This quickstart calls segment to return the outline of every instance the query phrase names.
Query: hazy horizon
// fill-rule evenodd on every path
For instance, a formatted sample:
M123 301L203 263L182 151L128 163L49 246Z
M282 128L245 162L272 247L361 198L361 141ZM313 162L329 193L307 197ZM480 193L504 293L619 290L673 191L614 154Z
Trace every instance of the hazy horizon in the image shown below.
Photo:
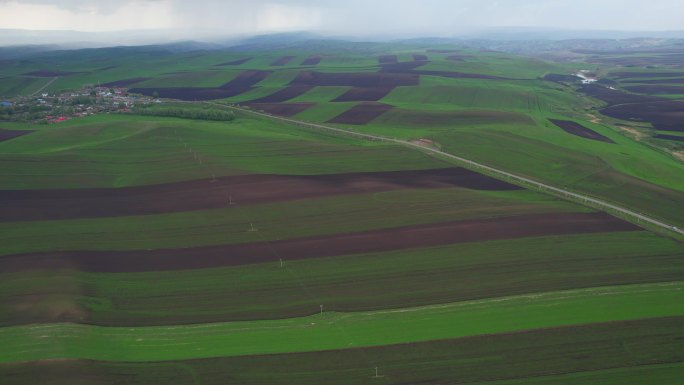
M20 1L12 0L0 0L0 29L17 29L33 31L71 31L94 32L103 37L108 33L151 34L162 31L173 31L168 38L200 39L211 36L234 37L293 31L309 31L323 34L356 37L450 37L488 29L505 27L550 28L559 30L630 31L670 31L682 29L680 15L684 13L684 2L673 0L651 0L646 9L640 0L605 0L598 3L585 0L436 0L372 1L348 0L344 2L329 0L254 0L249 2L208 0L191 2L176 0L138 0L108 1L60 0L55 1L37 0Z

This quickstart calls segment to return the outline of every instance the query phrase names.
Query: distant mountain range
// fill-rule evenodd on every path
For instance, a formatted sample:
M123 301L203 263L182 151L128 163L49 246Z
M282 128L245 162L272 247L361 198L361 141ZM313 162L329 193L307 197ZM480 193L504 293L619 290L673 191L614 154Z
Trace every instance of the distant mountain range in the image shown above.
M671 48L684 49L684 31L655 32L599 31L577 31L530 28L494 28L455 37L425 37L406 39L369 38L365 39L322 35L311 32L294 32L229 38L206 35L194 40L181 40L179 32L157 31L127 31L116 33L88 33L73 31L33 31L0 29L0 60L25 58L51 51L112 47L138 47L169 52L187 52L205 50L234 50L243 51L273 49L306 49L326 51L373 51L389 44L413 46L433 46L444 45L468 48L475 48L529 54L548 52L586 50L635 50Z

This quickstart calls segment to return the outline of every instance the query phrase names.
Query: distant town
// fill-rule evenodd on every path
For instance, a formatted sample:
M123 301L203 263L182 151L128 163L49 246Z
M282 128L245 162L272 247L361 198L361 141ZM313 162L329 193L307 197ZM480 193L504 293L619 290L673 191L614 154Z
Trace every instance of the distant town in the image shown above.
M42 123L58 123L74 118L103 113L120 112L127 112L137 105L148 105L154 103L162 103L159 99L146 96L129 94L126 88L116 87L109 87L90 85L77 90L53 94L45 92L0 101L0 121L7 121Z

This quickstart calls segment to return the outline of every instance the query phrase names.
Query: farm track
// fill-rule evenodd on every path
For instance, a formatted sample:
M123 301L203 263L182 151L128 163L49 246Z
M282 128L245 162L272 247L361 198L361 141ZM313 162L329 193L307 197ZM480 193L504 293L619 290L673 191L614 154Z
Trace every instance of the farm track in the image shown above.
M515 174L446 152L409 141L377 135L362 133L317 123L306 122L290 118L280 117L254 111L247 110L239 107L213 102L211 103L237 111L260 116L293 124L318 130L323 130L345 136L352 136L373 141L378 141L397 144L422 151L429 154L455 161L474 170L484 172L511 182L520 184L526 187L531 188L588 206L610 212L621 216L638 224L646 224L666 231L669 235L675 234L679 236L684 236L684 231L672 224L666 222L601 199L580 193L557 187Z

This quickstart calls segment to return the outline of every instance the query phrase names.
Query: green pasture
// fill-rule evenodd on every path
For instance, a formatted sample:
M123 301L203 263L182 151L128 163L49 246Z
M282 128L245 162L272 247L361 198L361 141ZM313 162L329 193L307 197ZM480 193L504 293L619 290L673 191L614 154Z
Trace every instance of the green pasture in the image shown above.
M0 342L4 348L0 353L0 362L77 358L113 361L160 361L198 358L329 350L416 342L593 323L679 316L684 315L684 285L680 282L602 287L514 296L411 308L351 313L330 312L299 318L190 325L143 327L102 327L74 324L56 324L13 326L0 329Z

